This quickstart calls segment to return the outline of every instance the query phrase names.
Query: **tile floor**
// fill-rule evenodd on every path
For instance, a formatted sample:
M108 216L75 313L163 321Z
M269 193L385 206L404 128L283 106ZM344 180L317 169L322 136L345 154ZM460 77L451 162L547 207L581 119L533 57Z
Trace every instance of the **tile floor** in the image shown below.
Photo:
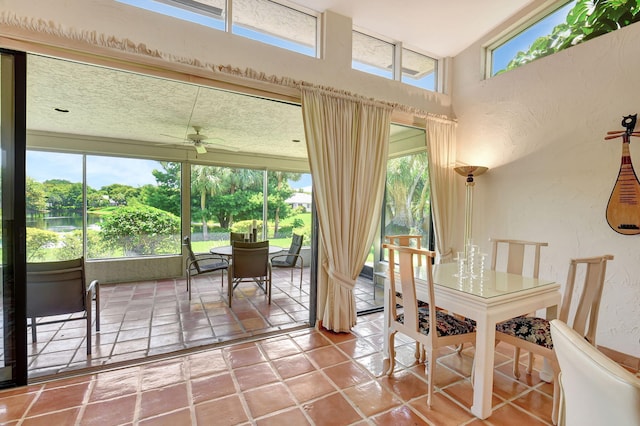
M267 305L264 293L251 283L241 283L234 293L233 309L229 309L226 302L226 285L222 288L219 274L200 276L193 280L192 299L188 300L185 279L173 279L105 285L101 285L101 332L93 334L92 356L86 356L86 335L84 321L74 321L37 327L37 342L32 342L30 329L28 333L28 364L30 380L68 373L80 369L90 369L127 364L135 360L152 358L176 351L180 351L309 326L309 268L305 268L301 288L295 271L293 284L289 270L274 269L272 303ZM357 310L367 310L381 306L383 302L381 285L375 288L376 296L371 281L360 279L355 288Z
M523 373L519 381L511 376L510 347L497 346L493 407L495 413L485 421L478 420L470 412L472 389L469 379L472 364L473 348L466 349L460 356L451 349L440 351L435 382L436 389L431 410L426 407L426 386L424 366L416 363L413 357L414 343L397 338L397 366L393 378L382 374L383 314L376 313L360 317L351 333L335 333L306 328L264 338L171 357L111 370L52 380L0 392L0 424L12 425L312 425L550 425L552 385L540 381L536 370L530 377Z

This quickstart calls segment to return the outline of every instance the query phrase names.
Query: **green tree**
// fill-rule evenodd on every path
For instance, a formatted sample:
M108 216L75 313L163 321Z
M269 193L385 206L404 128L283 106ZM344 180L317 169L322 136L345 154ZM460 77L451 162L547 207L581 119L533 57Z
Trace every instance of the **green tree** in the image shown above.
M134 206L120 207L112 214L106 217L101 227L103 240L113 247L119 247L123 249L125 254L130 252L140 255L175 253L179 244L180 220L177 216L162 210L147 206Z
M425 220L428 215L427 205L430 195L429 186L428 165L425 152L420 154L405 156L393 159L388 162L386 192L386 200L387 216L392 218L390 225L398 228L405 229L409 232L421 232L425 230Z
M141 189L140 194L140 198L144 204L173 213L179 217L181 213L181 164L176 162L159 162L164 170L153 170L152 173L156 180L157 185L144 185Z
M43 182L49 208L54 211L70 211L81 212L83 207L82 202L83 188L82 183L73 183L69 181L60 179L54 179Z
M45 188L43 184L37 181L32 178L27 176L26 179L26 212L30 214L43 213L46 209L46 203Z
M140 188L130 187L132 186L116 183L105 186L103 186L100 191L104 193L113 201L119 206L127 205L129 201L134 198L138 198L140 194Z
M529 62L618 29L624 27L640 20L640 0L577 0L574 7L569 11L565 22L558 25L554 28L551 34L539 37L531 45L527 51L520 51L502 72L510 70Z
M46 250L55 246L59 240L58 234L52 231L44 230L36 228L28 227L26 229L26 239L27 261L43 260L46 254Z
M210 217L210 211L207 207L207 196L213 196L220 190L222 181L222 168L218 167L194 165L191 170L191 191L199 197L200 216L202 223L202 233L205 240L208 238L208 221Z
M274 239L278 233L279 223L281 218L286 218L290 211L290 207L285 202L293 193L288 183L289 180L298 181L302 175L299 173L291 173L279 171L269 173L269 185L275 177L275 187L272 189L270 184L268 200L268 207L270 211L273 207L274 213L273 217L274 223Z

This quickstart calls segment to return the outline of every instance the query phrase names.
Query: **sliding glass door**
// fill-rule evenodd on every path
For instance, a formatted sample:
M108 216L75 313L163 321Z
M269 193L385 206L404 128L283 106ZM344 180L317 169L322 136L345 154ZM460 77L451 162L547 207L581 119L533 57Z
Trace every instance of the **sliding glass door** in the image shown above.
M0 328L2 335L0 350L0 387L25 385L27 380L26 357L25 280L25 216L24 201L25 185L24 181L25 141L26 58L24 53L4 51L0 49L0 146L2 154L0 166L0 218L2 225L0 232L0 250L2 254L2 271L0 287L0 294L2 301L0 321Z

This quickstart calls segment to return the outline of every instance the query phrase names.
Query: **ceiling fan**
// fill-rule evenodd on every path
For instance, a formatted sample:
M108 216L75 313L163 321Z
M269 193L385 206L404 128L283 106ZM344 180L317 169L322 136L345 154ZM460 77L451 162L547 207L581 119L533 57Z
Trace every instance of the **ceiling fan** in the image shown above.
M186 136L190 143L192 143L198 154L203 154L207 152L207 145L210 145L216 149L226 150L231 151L238 151L237 148L213 142L214 140L220 142L225 142L219 138L210 138L207 136L200 133L202 129L201 126L193 126L195 133L191 133Z
M205 135L200 133L202 129L201 126L193 126L195 133L191 133L186 136L188 140L187 144L191 144L195 149L197 153L202 154L207 153L207 146L211 146L212 148L217 149L231 151L238 151L238 148L214 142L212 141L225 142L219 138L210 138Z

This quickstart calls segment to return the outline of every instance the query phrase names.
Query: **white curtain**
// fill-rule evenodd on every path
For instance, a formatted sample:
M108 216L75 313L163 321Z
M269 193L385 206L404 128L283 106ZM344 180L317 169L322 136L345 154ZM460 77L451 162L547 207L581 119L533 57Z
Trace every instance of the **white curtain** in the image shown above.
M454 237L457 199L456 194L456 174L453 168L455 161L456 143L455 122L448 121L436 118L428 117L426 125L427 137L427 147L429 159L429 170L431 189L431 201L435 232L436 251L438 256L437 263L451 261L453 257L453 249L452 245Z
M314 87L302 87L302 110L319 224L320 257L321 265L318 276L318 316L324 328L338 332L349 331L356 323L356 310L353 288L369 252L379 220L384 186L392 106Z

